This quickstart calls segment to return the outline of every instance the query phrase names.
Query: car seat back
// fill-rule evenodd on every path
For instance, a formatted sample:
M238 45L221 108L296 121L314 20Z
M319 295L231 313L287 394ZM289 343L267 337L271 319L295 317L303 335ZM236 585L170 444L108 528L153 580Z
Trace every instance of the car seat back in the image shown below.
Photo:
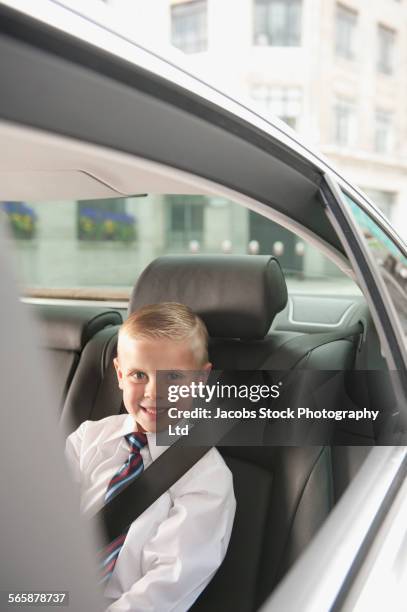
M195 610L214 610L248 612L256 610L315 534L335 502L335 477L331 448L322 446L296 447L222 446L220 450L233 475L238 508L230 545L224 562L214 578L194 606ZM285 280L278 262L273 258L261 256L233 257L194 257L188 258L174 257L160 258L149 265L136 284L130 301L129 313L148 303L178 301L188 305L204 319L210 336L210 358L215 368L254 370L260 368L269 355L278 353L293 337L302 336L295 332L268 332L274 317L285 305L287 298ZM100 331L86 346L67 397L64 418L73 417L72 428L88 417L94 420L116 413L121 409L121 397L115 378L112 361L116 353L117 335L113 329ZM336 361L339 367L348 363L348 355L340 341ZM345 347L352 352L354 346L351 342Z
M101 330L112 326L121 324L122 320L121 314L117 311L76 305L68 310L65 306L57 304L29 304L28 307L33 313L38 322L41 347L49 364L49 368L55 381L55 385L60 395L60 407L61 411L64 403L83 350L91 339Z

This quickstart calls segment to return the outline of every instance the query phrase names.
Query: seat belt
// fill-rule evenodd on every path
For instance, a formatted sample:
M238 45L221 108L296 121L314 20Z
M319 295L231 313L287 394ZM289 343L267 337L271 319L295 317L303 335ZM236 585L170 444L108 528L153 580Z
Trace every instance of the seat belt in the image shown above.
M109 502L103 506L93 518L100 523L107 543L111 542L119 535L163 494L167 491L213 447L192 446L194 436L200 436L200 429L196 427L191 430L187 441L182 437L160 456L133 482ZM298 336L287 342L284 346L296 349L301 348L306 355L312 350L330 342L347 338L351 336L363 334L364 329L361 322L345 330L333 332L314 334L305 340L303 336ZM293 359L291 353L287 352L282 360L278 358L278 353L267 358L260 369L267 369L292 370L299 361L298 355ZM225 421L219 429L220 434L216 444L217 446L236 424Z
M207 447L186 447L180 443L184 440L180 439L176 442L166 451L159 456L137 480L137 490L132 483L109 502L103 506L96 516L102 527L104 537L107 544L114 540L120 534L174 484L211 449Z

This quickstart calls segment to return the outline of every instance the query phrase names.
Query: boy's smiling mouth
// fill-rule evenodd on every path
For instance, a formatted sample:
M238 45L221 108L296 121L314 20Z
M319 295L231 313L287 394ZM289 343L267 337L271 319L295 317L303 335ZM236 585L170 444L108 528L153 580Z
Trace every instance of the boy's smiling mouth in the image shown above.
M146 406L140 403L138 405L143 411L144 412L152 416L159 415L163 414L167 412L169 408L168 406L158 407L160 406Z

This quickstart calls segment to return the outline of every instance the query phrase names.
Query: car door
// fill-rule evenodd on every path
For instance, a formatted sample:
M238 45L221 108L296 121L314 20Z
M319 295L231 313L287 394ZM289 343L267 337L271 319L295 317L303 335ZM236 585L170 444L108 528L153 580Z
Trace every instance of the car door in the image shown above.
M385 380L380 380L380 372L373 373L378 379L372 387L379 401L386 401L380 392L389 384L396 397L388 428L401 433L392 439L397 446L378 446L370 454L362 469L303 556L263 607L263 611L294 610L359 610L380 609L388 605L395 610L402 610L404 605L405 553L406 527L402 517L406 502L406 481L407 459L406 447L405 350L406 343L405 328L407 298L405 288L406 249L402 241L375 209L342 178L328 173L321 190L327 206L327 213L340 236L357 273L365 295L369 300L380 330L381 352L386 355L389 368Z

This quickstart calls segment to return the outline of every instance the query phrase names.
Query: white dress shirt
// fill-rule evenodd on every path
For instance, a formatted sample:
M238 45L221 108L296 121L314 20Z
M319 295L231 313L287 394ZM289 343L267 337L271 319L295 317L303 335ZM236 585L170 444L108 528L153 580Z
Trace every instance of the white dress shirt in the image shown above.
M132 523L116 563L112 576L107 582L104 594L110 603L107 612L184 612L190 608L198 596L207 585L224 558L230 538L236 506L231 472L216 449L212 449ZM97 421L86 421L67 439L66 454L75 481L80 485L81 499L81 511L90 517L104 505L104 496L111 479L128 458L130 451L124 436L135 431L134 420L131 415L116 415ZM141 451L145 469L169 447L156 447L154 433L147 433L147 444Z

